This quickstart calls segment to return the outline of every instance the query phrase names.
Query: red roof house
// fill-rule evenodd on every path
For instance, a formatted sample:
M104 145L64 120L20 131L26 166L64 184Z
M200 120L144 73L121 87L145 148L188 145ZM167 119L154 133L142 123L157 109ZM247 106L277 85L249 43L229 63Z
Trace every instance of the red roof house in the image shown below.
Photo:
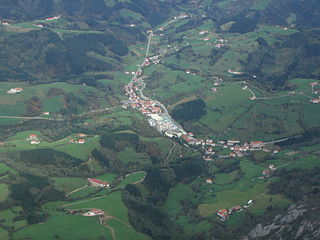
M228 210L226 209L219 209L217 212L217 214L223 222L225 220L228 218Z
M110 187L110 184L107 182L102 181L98 179L90 178L88 178L88 180L92 186L105 188L106 187Z

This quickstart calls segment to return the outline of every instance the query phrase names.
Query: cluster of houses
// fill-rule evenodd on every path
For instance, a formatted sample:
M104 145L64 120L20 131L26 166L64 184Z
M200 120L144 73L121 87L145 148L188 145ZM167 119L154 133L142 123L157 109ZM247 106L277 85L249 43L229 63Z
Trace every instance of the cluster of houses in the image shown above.
M144 86L143 78L141 78L143 74L143 70L139 69L135 74L132 80L129 84L124 87L125 93L129 96L129 100L124 102L123 108L130 107L139 111L145 116L146 116L148 121L151 126L155 128L160 132L170 137L176 136L179 137L184 133L185 133L183 129L174 122L163 108L159 102L140 97L135 91L141 91ZM141 66L142 68L150 65L150 62L158 61L160 56L156 55L145 60Z
M110 186L111 185L107 182L105 182L101 180L93 178L89 178L87 179L90 185L94 187L101 188L109 188Z
M253 151L266 151L271 152L265 147L265 143L262 141L253 141L249 143L247 142L240 144L240 140L222 140L215 143L212 139L209 138L204 140L202 139L196 139L191 132L185 134L181 135L181 139L188 145L193 146L199 146L203 148L205 152L203 156L203 160L209 161L213 160L213 156L216 156L213 147L221 147L225 149L230 149L231 153L227 155L218 155L219 158L228 158L241 157L245 156L246 152ZM273 153L277 153L278 151L274 149Z
M160 132L171 138L176 137L180 138L186 146L199 146L204 150L203 159L210 162L216 154L213 149L213 147L218 146L230 149L231 153L226 156L217 156L221 158L226 157L243 157L247 151L265 150L264 149L265 144L261 141L257 141L240 145L240 141L234 140L221 141L214 143L212 139L196 139L192 133L188 133L170 117L165 107L159 102L146 98L142 92L145 85L143 78L143 68L148 66L152 63L157 64L160 56L155 54L155 56L147 58L145 60L139 67L137 71L131 73L134 75L129 84L124 87L127 96L129 96L129 100L123 102L123 107L125 108L130 107L139 111L146 117L150 125L155 128ZM223 80L217 76L214 85L216 90ZM228 72L234 74L242 74L242 72L233 71L229 69ZM219 38L219 43L223 43L226 41ZM191 70L186 70L186 74L191 74ZM204 35L206 31L198 33ZM140 91L140 95L136 92Z
M77 135L77 139L71 139L70 138L69 143L74 143L83 144L85 143L85 139L82 139L88 136L87 135L83 133L78 133Z
M187 133L184 129L174 122L157 101L143 99L135 92L141 89L144 85L142 77L143 70L139 69L135 74L132 81L124 88L128 96L129 94L129 101L124 101L124 107L127 108L128 106L141 112L147 119L150 125L155 128L160 132L171 138L175 136L181 139L187 146L201 146L204 150L203 160L211 161L216 154L213 149L213 147L218 146L230 150L231 154L224 156L217 156L223 158L243 157L247 151L268 150L265 148L265 143L261 141L256 141L248 143L243 143L241 146L239 140L233 140L221 141L214 143L212 139L196 139L191 132ZM214 84L218 86L223 79L218 79ZM141 66L144 67L145 63Z
M35 145L41 144L40 143L40 141L37 135L35 134L30 134L28 138L26 139L30 141L30 144Z
M12 94L21 93L23 89L21 88L12 88L6 92L8 93L6 94Z
M235 206L228 209L219 209L216 213L220 220L223 221L227 220L228 219L230 215L240 212L249 207L253 202L253 200L249 200L247 204L247 205L240 206L240 205Z

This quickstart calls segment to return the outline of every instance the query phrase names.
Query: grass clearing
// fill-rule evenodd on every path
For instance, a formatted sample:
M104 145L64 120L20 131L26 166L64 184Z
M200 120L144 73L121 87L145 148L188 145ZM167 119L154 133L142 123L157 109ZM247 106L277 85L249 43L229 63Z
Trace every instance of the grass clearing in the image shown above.
M255 198L258 195L262 193L266 190L267 185L263 183L260 183L255 185L251 188L245 191L234 190L230 190L222 191L216 194L216 196L214 199L213 203L199 205L198 209L200 214L205 217L210 215L216 212L218 209L223 208L229 208L236 205L242 205L246 203L251 199Z
M117 186L117 188L122 188L126 186L128 184L134 184L141 181L145 178L146 174L147 173L143 171L139 171L139 172L132 173L127 175Z
M117 175L113 173L108 173L101 175L96 178L99 179L103 181L110 182L114 181Z
M167 211L170 215L171 216L175 217L179 215L180 214L182 210L182 206L180 205L180 201L185 198L190 194L192 193L192 190L189 185L179 184L170 190L169 194L165 203L163 207L163 209Z
M132 147L126 147L124 150L118 153L117 152L117 156L123 163L127 164L131 163L135 163L137 162L143 165L150 163L150 159L148 155L145 153L136 153Z
M67 193L71 192L71 191L82 187L86 185L87 184L87 180L82 178L72 177L52 177L54 178L50 178L54 181L54 185L57 190L66 192Z
M85 138L85 143L83 144L67 144L58 146L54 148L55 150L64 152L72 156L79 158L83 160L87 160L90 156L91 153L95 148L99 148L100 146L99 139L100 141L99 137L88 137L90 138Z
M86 239L95 240L100 237L104 237L111 240L111 235L109 230L103 226L98 223L98 219L94 217L85 217L78 215L67 215L62 212L56 212L55 215L51 216L45 224L39 224L31 225L18 231L14 233L13 240L20 240L28 238L34 240L41 240L45 239L47 240L62 239L71 240Z

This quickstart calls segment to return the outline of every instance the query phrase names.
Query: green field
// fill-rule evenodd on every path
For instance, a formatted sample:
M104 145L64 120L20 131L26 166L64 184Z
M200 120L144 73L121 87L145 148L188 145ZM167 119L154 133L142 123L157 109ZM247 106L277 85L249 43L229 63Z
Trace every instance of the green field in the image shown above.
M128 211L122 202L121 197L121 192L118 191L109 195L101 197L101 198L83 203L76 203L71 206L66 207L69 209L81 209L94 208L98 208L104 211L108 215L113 216L113 220L107 221L107 225L108 225L114 229L116 237L122 237L119 239L128 239L129 235L131 239L149 239L149 237L135 231L128 223Z
M72 177L52 177L54 178L50 178L54 181L54 185L57 190L66 192L67 193L84 186L87 184L87 180L82 178Z
M106 174L96 177L96 178L101 180L103 181L110 182L114 181L115 177L116 179L116 174L110 173L106 173Z
M145 178L146 174L146 172L142 171L138 171L140 172L137 172L129 174L123 178L117 186L116 188L122 188L126 186L128 184L134 184L138 182L143 180Z
M55 150L63 152L80 159L84 160L88 160L92 151L96 148L101 147L99 142L100 138L98 136L94 137L85 137L85 144L72 143L68 142L72 139L77 141L78 137L74 134L67 137L54 142L51 142L47 137L43 136L41 132L37 131L26 131L24 132L20 132L13 136L9 138L4 142L4 146L0 147L0 151L16 151L29 150L41 148L54 148ZM36 134L40 140L40 144L34 145L30 144L30 140L26 140L30 134Z
M167 211L172 217L176 217L181 214L182 208L180 204L180 201L183 199L188 197L188 195L192 193L192 192L191 188L187 185L179 184L172 189L170 190L169 195L163 207L163 209Z
M89 157L91 153L95 148L99 148L100 144L99 143L99 137L88 137L90 138L85 138L85 143L83 144L68 144L62 145L55 147L55 150L61 151L66 153L72 156L79 158L83 160L87 160Z
M132 147L126 147L124 150L118 153L117 152L117 156L123 163L127 164L132 163L138 163L142 165L146 165L146 164L150 163L149 156L145 153L136 153Z
M20 220L16 221L15 218L15 217L20 216L22 209L20 206L16 206L18 207L13 207L13 208L0 211L0 217L1 223L5 226L11 227L15 230L16 230L23 227L27 225L27 221L25 220Z
M104 94L102 90L93 87L81 85L72 85L67 83L61 82L46 84L38 85L34 86L23 82L11 82L13 83L2 82L0 85L0 89L4 89L0 93L0 100L1 104L0 109L1 115L10 116L23 116L26 112L26 101L35 96L39 98L43 106L41 110L56 114L65 107L64 97L63 94L72 93L82 98L86 97L86 95L93 95L97 98L103 99L102 104L102 105L107 106L110 104L104 99L103 100ZM10 89L15 87L19 87L23 88L23 92L11 95L5 92ZM50 89L60 89L64 93L57 96L49 96L48 94ZM87 110L78 108L78 113L82 113Z
M51 240L57 239L72 240L84 239L97 240L101 237L106 237L107 239L111 239L111 235L108 229L103 226L98 224L98 219L94 218L74 215L67 215L62 212L57 212L51 216L45 224L38 224L29 226L16 232L13 239L20 240L28 238L34 240L44 240L42 239Z

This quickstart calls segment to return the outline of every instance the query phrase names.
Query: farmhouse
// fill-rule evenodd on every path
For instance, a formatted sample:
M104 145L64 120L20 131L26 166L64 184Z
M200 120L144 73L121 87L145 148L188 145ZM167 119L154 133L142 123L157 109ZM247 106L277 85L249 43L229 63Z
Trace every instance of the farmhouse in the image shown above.
M235 71L230 69L229 68L228 73L232 74L239 75L243 74L243 72Z
M219 217L221 221L225 221L228 217L228 210L226 209L219 209L217 212L217 214Z
M79 137L86 137L87 135L83 133L79 133L78 136Z
M32 145L36 145L40 144L40 141L39 140L33 140L30 142Z
M320 102L320 98L313 98L315 99L311 99L310 102L315 104L319 104Z
M211 184L213 183L213 180L211 179L206 179L206 183Z
M106 182L100 181L102 180L92 178L88 178L89 183L93 186L95 187L108 188L110 187L110 184Z
M49 114L50 116L50 112L43 112L42 115L48 116Z
M100 216L104 215L104 211L103 211L99 209L91 209L91 210L83 214L83 216Z
M47 21L56 20L62 17L59 15L58 16L50 17L46 18L45 20Z
M262 173L263 174L263 178L270 178L273 172L272 170L268 169L264 169Z
M264 145L265 144L261 141L254 141L250 143L251 149L252 150L261 150L261 149Z
M19 93L24 89L20 88L11 88L8 92L7 90L7 94L14 94Z
M238 205L239 206L235 206L229 209L229 213L234 213L238 212L242 210L242 207Z
M275 171L276 169L274 165L272 164L271 164L268 166L271 171Z
M80 144L84 144L85 142L85 140L83 139L79 139L78 142Z
M31 140L38 140L38 136L35 134L30 134L28 139Z

